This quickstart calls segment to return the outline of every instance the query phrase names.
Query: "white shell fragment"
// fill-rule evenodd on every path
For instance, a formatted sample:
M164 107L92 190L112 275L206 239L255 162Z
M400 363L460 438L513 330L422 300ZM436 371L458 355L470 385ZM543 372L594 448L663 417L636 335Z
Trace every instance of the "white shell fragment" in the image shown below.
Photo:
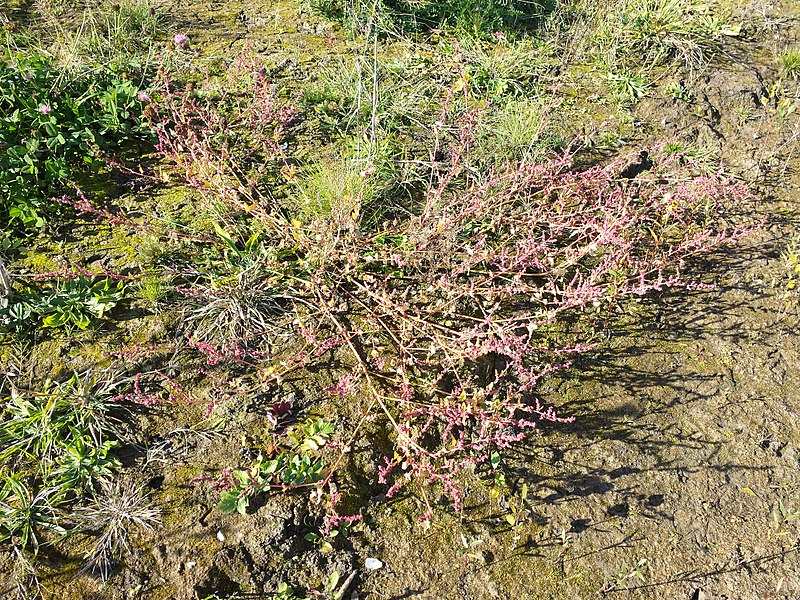
M226 538L225 537L225 536L221 530L218 530L216 535L217 539L221 542L224 542Z
M370 557L366 559L365 563L365 567L369 570L377 570L383 568L383 562L378 559Z

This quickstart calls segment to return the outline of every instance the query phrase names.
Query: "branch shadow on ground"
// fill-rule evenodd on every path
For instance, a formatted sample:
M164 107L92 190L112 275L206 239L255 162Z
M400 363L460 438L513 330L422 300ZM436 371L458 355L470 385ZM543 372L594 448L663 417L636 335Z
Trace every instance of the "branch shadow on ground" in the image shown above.
M688 355L710 339L743 352L758 344L759 350L795 329L797 315L787 313L778 284L766 282L763 274L773 268L785 249L786 238L763 234L760 239L740 247L722 249L687 265L687 271L702 280L716 282L715 289L673 289L646 300L648 317L632 326L612 320L604 324L609 342L592 353L578 358L570 370L557 373L547 382L544 398L557 406L560 416L576 416L575 423L542 423L539 439L507 452L506 472L516 493L525 482L530 490L527 508L543 536L530 539L475 570L491 568L495 562L523 556L574 562L591 555L610 552L634 542L622 524L630 514L665 523L674 522L669 497L690 476L707 474L711 482L732 472L769 472L773 467L763 461L728 454L725 439L682 428L679 417L689 412L703 413L709 407L762 401L738 390L733 374L738 365L718 362L698 367L699 360ZM567 519L563 537L619 526L619 541L567 557L554 525ZM743 567L744 559L733 565L726 564L677 573L635 589L656 588L669 584L700 582ZM484 506L470 511L476 531L479 523L500 534L511 531L495 515L486 519ZM798 550L797 546L781 552L757 556L749 563L776 561ZM586 519L585 509L591 499L601 499L605 514ZM778 215L779 228L797 227L797 219ZM591 452L603 444L611 448L600 462ZM651 473L668 474L652 484Z

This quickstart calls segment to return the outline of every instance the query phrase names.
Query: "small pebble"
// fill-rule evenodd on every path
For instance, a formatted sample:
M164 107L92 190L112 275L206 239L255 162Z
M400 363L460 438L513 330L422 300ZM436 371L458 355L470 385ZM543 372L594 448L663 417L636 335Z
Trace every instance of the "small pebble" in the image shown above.
M377 570L383 568L383 563L379 559L373 558L366 558L365 565L368 570Z
M197 564L195 561L190 561L186 563L186 567L190 570L194 568Z
M216 535L217 539L221 542L224 542L226 538L225 537L225 536L221 530L218 530Z

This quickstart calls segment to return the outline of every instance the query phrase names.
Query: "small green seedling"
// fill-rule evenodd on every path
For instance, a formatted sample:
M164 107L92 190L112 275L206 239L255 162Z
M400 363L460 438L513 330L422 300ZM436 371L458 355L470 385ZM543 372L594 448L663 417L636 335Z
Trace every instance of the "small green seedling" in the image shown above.
M327 439L334 432L334 425L321 418L308 420L287 435L294 443L294 452L283 451L267 461L261 454L249 469L231 471L232 485L220 494L219 508L224 513L229 514L235 512L245 515L251 498L275 488L284 489L317 483L323 478L325 465L322 459L312 457L310 453L318 450L327 443Z
M800 79L800 48L787 51L779 57L779 62L781 70L781 75L786 78L796 80Z
M643 75L626 72L622 73L609 73L607 76L607 83L612 92L625 101L632 103L637 101L646 95L651 85Z
M305 448L312 451L316 451L327 443L327 440L334 431L334 425L326 421L320 417L316 419L309 419L305 424L301 426L301 431L305 438L302 445Z
M800 511L788 506L779 498L772 514L774 528L778 531L776 535L780 537L793 534L792 524L800 518Z
M606 582L599 592L606 593L618 590L630 590L632 585L637 579L639 583L645 583L646 579L643 570L648 561L645 557L637 561L633 566L626 561L623 561L618 572L613 581Z
M505 520L513 527L524 521L528 517L528 512L525 508L525 503L528 491L528 487L526 483L523 483L519 497L515 502L510 502L509 507L510 513L505 516Z
M340 535L340 530L334 529L326 534L322 532L318 533L311 532L307 533L304 537L305 540L310 542L319 547L320 551L324 554L329 554L334 551L333 540Z
M665 91L667 95L676 100L681 100L685 102L690 103L694 101L694 95L678 81L672 81L666 86Z

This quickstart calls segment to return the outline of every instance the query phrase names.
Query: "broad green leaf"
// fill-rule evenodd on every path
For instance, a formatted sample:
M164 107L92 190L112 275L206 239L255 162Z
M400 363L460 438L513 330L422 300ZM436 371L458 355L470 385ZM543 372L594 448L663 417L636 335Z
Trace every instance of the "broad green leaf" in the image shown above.
M229 514L237 510L239 502L239 493L236 491L225 491L220 494L220 500L219 507L222 512L226 514Z

